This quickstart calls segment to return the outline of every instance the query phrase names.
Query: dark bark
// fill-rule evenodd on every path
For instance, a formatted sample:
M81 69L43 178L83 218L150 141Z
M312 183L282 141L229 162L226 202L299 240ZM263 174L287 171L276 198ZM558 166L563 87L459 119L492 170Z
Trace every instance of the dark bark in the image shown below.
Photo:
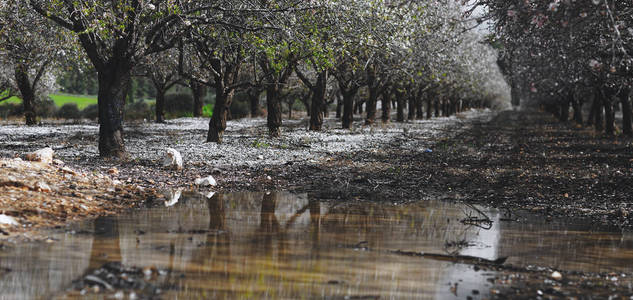
M260 105L260 95L263 89L260 87L251 87L247 90L247 94L249 98L250 108L250 114L252 118L260 116L262 113Z
M434 117L436 117L436 118L440 116L440 101L439 99L435 99L434 102Z
M355 103L354 104L354 113L358 114L362 114L363 112L363 105L365 102L365 101L360 99L356 99Z
M429 97L426 101L427 106L426 107L426 117L427 119L431 119L432 117L432 99Z
M316 83L312 87L313 93L311 107L310 121L310 125L309 129L315 131L320 131L322 128L324 114L325 96L327 84L327 78L328 74L327 71L323 71L318 74Z
M37 123L36 119L35 104L35 92L32 84L25 67L24 66L16 65L15 70L15 79L22 99L26 125L36 125Z
M592 106L594 118L594 126L596 130L600 132L603 131L604 127L603 116L603 101L601 93L597 92L595 96L594 101L593 108Z
M165 114L164 110L165 102L165 95L166 91L162 89L156 89L156 102L155 106L156 122L159 123L164 123L165 121Z
M206 93L206 88L207 87L202 84L195 81L190 82L190 87L192 91L193 99L193 116L196 117L202 117L203 111L204 101L204 97Z
M630 88L625 88L620 95L620 100L622 108L623 120L622 129L624 135L629 136L633 135L633 115L630 99Z
M420 120L424 119L424 111L423 107L424 105L424 101L421 100L423 99L419 97L415 99L415 109L416 119Z
M292 119L292 117L293 105L294 101L290 101L290 99L287 103L288 107L288 119Z
M381 106L382 106L381 110L382 112L381 119L383 123L387 123L390 122L391 108L391 90L389 89L385 89L382 94L381 97Z
M233 89L229 89L225 88L223 84L216 84L216 101L214 107L213 113L209 123L209 129L207 137L207 142L222 143L223 139L223 134L226 128L226 122L228 117L229 111L233 96Z
M404 113L405 103L406 103L404 98L405 96L404 92L400 90L396 90L395 94L397 107L396 106L397 112L397 117L396 121L399 122L404 122Z
M325 98L327 85L328 71L324 70L317 73L316 83L312 83L298 68L294 71L300 79L311 92L312 96L309 112L310 119L309 130L318 131L322 129L324 114L326 113L327 105Z
M560 104L560 109L559 120L562 122L566 122L569 120L569 116L570 102L568 99L562 99L561 103Z
M339 95L337 92L336 99L336 113L335 118L338 120L342 118L342 116L343 100L342 95Z
M574 92L570 93L570 99L572 104L573 110L573 116L575 123L579 125L583 125L582 105L582 101L573 96L575 95L572 93Z
M280 128L282 124L282 113L281 102L279 98L279 93L280 93L278 85L274 84L270 84L266 89L267 113L267 122L269 133L271 137L279 137L281 133Z
M417 103L417 97L415 97L415 93L409 93L408 102L408 111L407 118L408 120L412 120L414 119L416 115Z
M124 144L123 135L123 110L131 78L130 74L131 66L124 62L116 62L111 65L104 66L104 68L98 71L99 90L98 95L99 119L100 128L99 131L99 152L101 157L112 157L123 158L127 156Z
M342 122L342 129L350 129L353 122L354 104L355 106L354 100L359 88L357 84L350 82L346 82L339 79L339 88L341 91L343 105Z
M231 105L235 88L233 86L238 79L241 58L239 56L233 61L224 61L217 59L212 62L216 71L216 75L214 77L214 86L216 94L216 99L212 116L210 120L207 138L207 142L222 143L223 138L223 134L226 128L226 122L230 112L229 110Z
M450 115L449 108L449 99L444 99L442 102L442 116L447 117L451 116Z
M611 100L611 97L606 97L603 101L604 108L605 112L605 133L610 136L613 136L615 133L615 113L613 108L613 104Z
M369 92L369 96L366 102L366 118L365 125L371 125L375 122L377 101L380 92L379 88L379 84L375 69L371 67L367 69L367 83Z

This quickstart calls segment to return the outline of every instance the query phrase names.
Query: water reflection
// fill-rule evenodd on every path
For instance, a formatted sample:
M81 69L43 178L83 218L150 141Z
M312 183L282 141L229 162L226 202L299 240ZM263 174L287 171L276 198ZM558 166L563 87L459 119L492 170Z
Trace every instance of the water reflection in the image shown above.
M164 295L165 299L212 298L342 298L348 296L379 296L383 298L486 298L490 287L486 279L495 274L478 272L468 265L390 254L389 250L421 251L445 254L447 243L465 246L457 253L491 259L509 255L508 263L549 265L567 269L631 272L628 263L633 256L633 243L629 234L592 232L588 226L558 224L535 221L516 223L500 222L500 214L493 210L483 210L494 223L488 230L459 223L471 210L466 206L433 201L403 206L381 205L366 203L336 203L322 202L307 195L271 192L267 193L213 194L207 196L186 194L166 207L147 208L115 218L101 218L76 229L94 234L54 234L57 242L44 245L26 244L0 254L0 289L3 299L65 297L71 281L90 269L98 267L109 261L120 261L127 265L171 270L169 275L159 278L159 284L167 288Z

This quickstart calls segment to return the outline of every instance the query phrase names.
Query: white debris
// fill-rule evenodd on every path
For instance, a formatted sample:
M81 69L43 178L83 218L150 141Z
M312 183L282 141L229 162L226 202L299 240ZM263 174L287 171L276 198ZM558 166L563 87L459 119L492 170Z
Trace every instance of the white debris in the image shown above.
M561 280L563 276L562 275L560 272L556 271L555 271L551 274L551 278L558 281L559 280Z
M170 207L176 204L181 196L182 192L182 189L178 189L176 190L172 190L167 193L168 199L169 200L165 201L165 205L166 207Z
M53 158L54 152L52 148L48 147L45 147L47 148L40 149L34 152L33 152L26 154L26 159L30 161L34 161L41 162L49 164L53 162Z
M50 187L47 183L41 181L37 183L36 182L35 188L38 189L43 192L51 192L51 188Z
M20 224L12 217L4 214L0 214L0 224L5 225L9 225L16 226Z
M167 148L166 151L163 162L163 166L172 169L177 170L181 170L183 167L183 162L181 154L176 150L172 148Z
M213 197L215 194L215 192L208 192L210 193L206 194L206 198L210 198L209 199Z
M195 184L201 186L216 186L217 184L216 180L211 176L210 176L203 178L199 178L195 180Z

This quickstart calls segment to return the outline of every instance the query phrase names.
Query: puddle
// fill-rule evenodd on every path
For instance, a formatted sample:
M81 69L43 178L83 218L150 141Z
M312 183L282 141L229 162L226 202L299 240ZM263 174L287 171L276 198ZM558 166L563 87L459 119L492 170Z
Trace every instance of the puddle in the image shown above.
M397 250L444 254L451 251L492 260L508 256L506 264L552 266L565 270L633 272L633 233L590 231L590 226L550 223L533 218L520 222L502 222L503 214L495 210L480 209L493 221L491 226L467 226L460 222L464 217L480 217L475 210L465 205L431 201L401 206L320 202L307 196L284 193L250 193L201 195L183 194L178 200L171 199L166 206L139 210L119 217L105 218L74 228L75 232L56 233L51 235L56 241L50 244L23 244L0 252L0 290L2 299L69 298L79 296L79 292L71 290L73 280L81 278L87 271L113 261L120 261L126 266L149 267L169 271L151 280L162 288L161 299L183 298L324 298L345 299L378 297L383 298L488 298L491 286L487 279L496 276L491 272L476 271L472 265L425 258L395 255L389 251Z

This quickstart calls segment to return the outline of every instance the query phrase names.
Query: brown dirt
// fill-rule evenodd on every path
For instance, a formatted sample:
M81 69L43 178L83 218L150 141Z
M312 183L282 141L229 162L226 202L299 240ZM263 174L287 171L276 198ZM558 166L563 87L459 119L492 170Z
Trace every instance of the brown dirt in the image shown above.
M0 225L0 231L4 237L10 236L16 233L24 233L33 229L43 227L51 227L82 219L115 213L140 203L139 199L150 199L156 195L151 191L147 191L137 186L123 184L99 173L80 172L64 166L39 162L24 161L19 159L0 159L0 213L12 217L18 222L20 226Z

